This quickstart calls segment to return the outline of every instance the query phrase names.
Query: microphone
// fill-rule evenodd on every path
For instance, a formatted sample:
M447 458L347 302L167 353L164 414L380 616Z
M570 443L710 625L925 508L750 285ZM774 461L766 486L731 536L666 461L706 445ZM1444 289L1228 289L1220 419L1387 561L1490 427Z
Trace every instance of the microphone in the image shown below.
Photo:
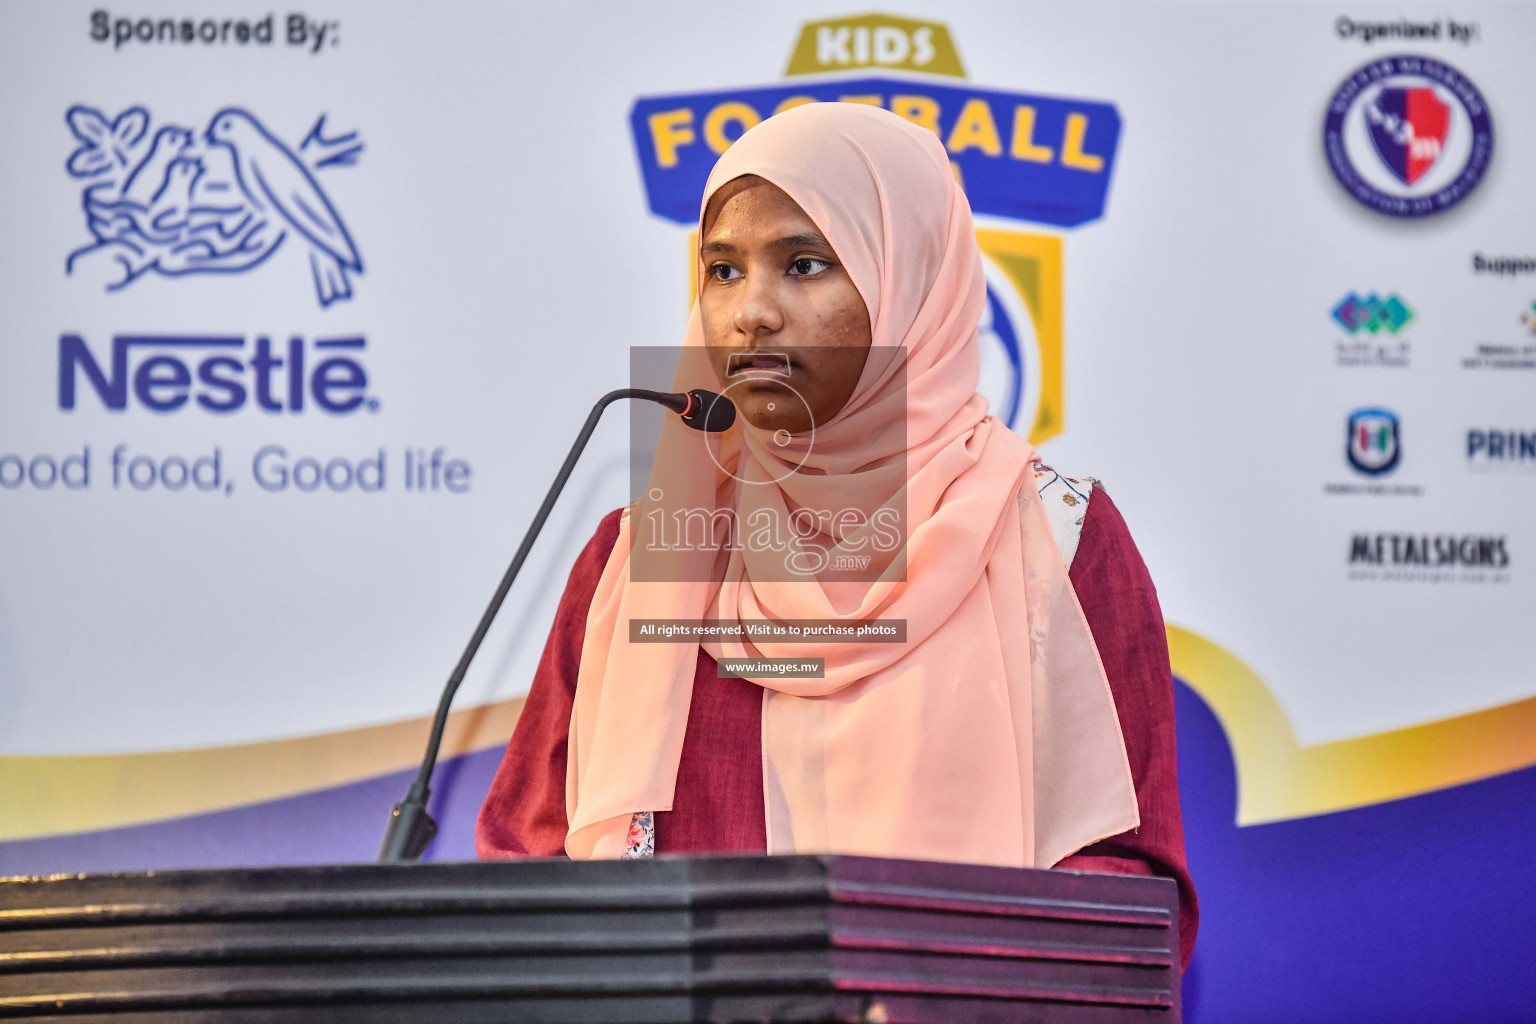
M682 394L666 394L633 389L632 397L651 399L679 414L684 423L695 429L707 432L724 432L735 422L736 411L734 405L722 395L701 389L694 389Z
M400 863L418 860L439 829L427 810L431 780L452 700L525 560L604 411L610 404L623 399L637 399L655 402L678 414L684 423L697 430L716 434L729 428L735 421L736 409L724 396L700 388L677 394L638 389L620 389L607 393L594 405L553 482L441 694L421 766L404 799L393 807L377 860L381 863Z

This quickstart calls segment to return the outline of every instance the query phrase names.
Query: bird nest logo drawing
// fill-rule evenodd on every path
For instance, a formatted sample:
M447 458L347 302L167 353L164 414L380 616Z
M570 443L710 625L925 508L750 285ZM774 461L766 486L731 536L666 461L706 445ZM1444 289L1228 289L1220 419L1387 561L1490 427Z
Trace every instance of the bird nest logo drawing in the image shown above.
M68 256L67 274L89 261L108 263L108 290L120 290L150 271L172 277L203 273L239 274L261 265L292 235L292 245L306 245L317 299L322 307L353 296L351 275L363 273L363 264L348 229L317 177L324 171L355 165L364 147L356 132L327 137L323 113L297 147L288 146L249 111L233 107L216 112L203 132L168 123L152 131L150 113L135 106L110 119L97 109L76 105L64 118L79 144L67 161L68 174L85 182L81 204L92 240Z

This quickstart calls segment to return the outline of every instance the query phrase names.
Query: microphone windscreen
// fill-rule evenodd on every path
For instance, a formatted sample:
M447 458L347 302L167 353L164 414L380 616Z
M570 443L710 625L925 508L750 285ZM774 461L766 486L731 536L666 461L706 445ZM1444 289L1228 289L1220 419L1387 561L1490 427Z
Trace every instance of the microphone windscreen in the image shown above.
M735 421L736 413L734 405L722 395L702 389L693 389L688 393L692 400L692 404L688 412L682 416L683 421L695 429L707 432L721 432L730 428Z

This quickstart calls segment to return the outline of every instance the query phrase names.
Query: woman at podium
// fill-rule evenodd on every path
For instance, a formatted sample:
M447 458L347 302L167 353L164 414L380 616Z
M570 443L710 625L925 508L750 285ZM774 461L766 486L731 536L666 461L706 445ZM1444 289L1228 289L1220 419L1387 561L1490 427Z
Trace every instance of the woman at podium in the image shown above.
M480 856L638 857L664 853L832 853L1169 876L1179 882L1185 963L1194 940L1198 906L1186 866L1177 786L1172 687L1163 625L1153 586L1121 516L1100 484L1061 476L993 415L977 391L985 281L968 203L934 134L874 106L819 102L790 109L749 130L720 158L704 190L696 293L673 388L723 391L738 408L737 424L723 435L701 434L668 417L645 496L604 518L574 565L523 711L477 822Z

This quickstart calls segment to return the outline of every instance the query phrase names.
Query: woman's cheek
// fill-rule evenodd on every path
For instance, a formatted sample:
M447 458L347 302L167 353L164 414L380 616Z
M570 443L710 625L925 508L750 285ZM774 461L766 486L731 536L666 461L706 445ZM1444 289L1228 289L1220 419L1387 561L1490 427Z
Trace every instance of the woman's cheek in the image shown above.
M839 301L835 312L837 345L866 347L872 342L868 314L861 296L849 281L839 290Z
M828 344L840 347L861 347L869 344L868 331L859 310L845 306L828 314L822 321L821 329L818 333Z

